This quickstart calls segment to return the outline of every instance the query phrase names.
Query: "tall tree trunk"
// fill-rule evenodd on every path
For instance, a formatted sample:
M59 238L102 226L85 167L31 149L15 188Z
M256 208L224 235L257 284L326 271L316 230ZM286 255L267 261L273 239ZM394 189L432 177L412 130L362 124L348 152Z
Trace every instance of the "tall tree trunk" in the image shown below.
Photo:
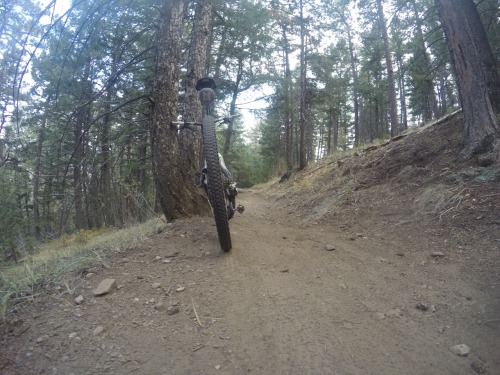
M143 200L143 205L147 204L147 173L146 169L147 167L146 163L147 157L147 140L148 142L147 132L143 132L139 135L138 156L138 162L137 179L141 196ZM139 218L142 222L146 217L144 209L139 210Z
M44 194L45 198L43 201L43 211L44 225L43 230L47 233L52 233L54 229L54 223L51 205L52 207L53 183L54 178L50 173L44 184ZM47 160L48 170L54 170L54 164L52 158Z
M243 59L239 57L238 61L238 65L235 84L233 84L232 95L230 106L230 116L234 116L236 112L236 103L240 88L240 84L243 76ZM223 151L223 156L225 159L228 155L233 134L233 121L230 121L227 126L226 133L225 141Z
M74 190L75 224L76 229L82 229L86 227L85 212L83 208L84 195L83 194L84 181L83 162L86 142L84 129L88 126L91 116L91 104L81 108L75 119L74 136L74 142L75 148L73 160L73 186ZM90 78L90 72L91 60L89 56L85 64L84 73L81 82L82 87L81 98L82 102L91 101L92 89Z
M333 148L335 152L338 148L339 130L339 116L338 111L335 111L334 109L333 116Z
M445 35L456 77L464 118L465 133L464 138L464 147L460 155L463 160L469 159L475 154L500 148L500 124L497 115L500 111L500 79L490 45L479 15L473 0L435 0L439 16Z
M39 193L40 189L41 171L41 158L44 140L45 136L46 118L43 118L41 124L38 136L36 152L34 169L33 182L33 210L34 232L36 240L41 238L40 206L40 200Z
M106 102L104 106L105 115L104 115L101 128L101 138L100 142L101 148L101 166L100 193L102 201L101 212L105 226L113 226L116 222L116 213L114 192L111 188L112 179L111 140L111 104L115 97L115 93L116 89L114 85L108 85L106 97ZM115 78L117 71L118 52L115 45L112 55L111 68L110 76Z
M403 72L403 60L401 56L398 56L397 61L398 71L400 72L398 77L399 81L399 91L400 105L401 127L402 132L408 128L407 113L405 83L405 75Z
M441 116L446 114L448 110L447 98L446 93L446 89L447 81L445 77L441 76L439 80L439 86L438 95L440 103L440 108L439 115Z
M332 151L331 145L332 137L332 131L334 120L334 110L332 107L328 112L327 134L327 154L330 154Z
M410 1L412 8L416 25L416 34L417 42L419 47L417 59L422 61L422 71L420 73L424 82L422 115L423 115L423 123L432 120L433 116L436 112L437 108L434 90L434 83L432 78L429 58L425 44L423 29L423 24L418 12L417 5L415 0Z
M214 67L213 66L214 76L213 78L216 83L220 82L219 81L221 76L221 67L223 66L224 56L224 51L226 47L227 33L227 28L226 24L221 25L222 29L222 30L218 31L221 33L221 39L215 60ZM210 71L210 65L207 70ZM223 6L225 6L225 4L223 1ZM209 60L208 63L210 62Z
M83 208L83 175L82 170L84 151L84 146L85 142L80 138L84 137L83 131L85 118L80 114L75 121L74 136L75 145L76 149L74 153L73 162L73 180L74 196L75 218L75 225L76 229L83 229L85 226L85 218ZM87 107L81 110L87 114Z
M399 134L400 130L399 129L395 84L394 73L392 59L391 50L386 22L384 13L382 5L382 0L377 0L377 4L378 14L384 45L386 63L388 87L388 95L390 110L391 136L395 136Z
M211 32L212 0L199 0L196 7L194 24L191 36L187 66L185 111L183 115L184 121L200 122L202 117L202 107L195 87L198 80L206 76L207 52L210 48L209 44ZM186 213L190 215L195 214L206 215L210 214L210 207L205 192L200 187L200 172L202 165L202 142L201 127L191 130L187 129L181 130L179 138L180 144L180 173L182 177L176 194L184 207Z
M306 142L307 158L307 162L314 161L314 139L315 141L313 125L312 106L312 90L306 90L306 99L305 103L306 107L304 115L306 122Z
M306 55L305 38L305 23L303 11L303 1L300 0L299 4L300 8L300 121L300 143L299 150L300 154L299 159L299 168L301 170L307 166L307 130L306 107L306 75L307 71L305 53Z
M358 96L359 88L359 82L356 62L356 58L354 52L354 47L352 42L350 25L344 19L344 23L347 29L348 37L348 43L350 60L350 64L351 72L353 80L353 84L352 91L353 89L354 119L354 132L355 138L354 145L359 147L361 134L359 116L359 94Z
M284 56L283 55L285 69L284 86L284 94L285 108L284 115L285 149L285 156L287 168L287 172L293 170L293 145L294 135L292 119L291 92L291 71L290 67L289 44L286 24L282 22L282 34L284 46L283 48Z
M153 167L157 192L164 215L169 220L189 215L179 194L179 185L183 185L183 176L179 169L179 149L176 131L169 126L177 118L179 86L179 74L182 51L182 39L184 4L183 0L164 0L162 13L164 18L161 23L158 38L154 80L153 85L153 94L154 106L152 119L151 136L153 155Z

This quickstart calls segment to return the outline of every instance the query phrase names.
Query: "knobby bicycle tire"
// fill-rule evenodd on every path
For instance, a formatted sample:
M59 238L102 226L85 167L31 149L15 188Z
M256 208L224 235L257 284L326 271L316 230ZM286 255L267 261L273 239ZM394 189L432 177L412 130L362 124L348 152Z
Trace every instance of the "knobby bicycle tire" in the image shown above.
M203 119L203 143L207 170L208 188L208 195L215 219L219 240L222 250L226 252L230 251L232 246L231 241L228 219L224 189L217 145L216 135L214 122L212 116L206 115Z

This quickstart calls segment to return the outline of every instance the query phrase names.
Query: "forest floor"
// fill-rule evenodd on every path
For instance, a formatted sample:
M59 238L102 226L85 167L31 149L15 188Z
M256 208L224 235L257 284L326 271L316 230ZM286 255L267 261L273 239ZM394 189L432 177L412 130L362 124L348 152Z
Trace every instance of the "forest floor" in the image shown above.
M0 374L159 374L384 374L500 374L500 165L492 158L480 158L465 164L457 163L462 117L454 116L449 121L425 128L386 143L334 156L294 174L286 181L241 191L238 199L247 209L231 221L233 248L230 253L221 253L212 219L196 217L171 223L138 245L112 253L102 262L78 271L70 284L9 311L1 328ZM116 287L101 297L92 294L103 279L116 279Z

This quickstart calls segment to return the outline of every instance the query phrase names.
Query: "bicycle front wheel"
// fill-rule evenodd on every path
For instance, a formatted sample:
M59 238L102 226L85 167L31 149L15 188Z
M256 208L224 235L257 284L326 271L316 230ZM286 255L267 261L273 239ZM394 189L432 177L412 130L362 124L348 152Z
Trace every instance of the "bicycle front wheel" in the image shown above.
M214 121L211 116L207 115L203 117L203 141L207 172L207 177L208 197L214 214L219 240L222 250L226 252L230 251L232 246L229 227L224 188L219 158Z

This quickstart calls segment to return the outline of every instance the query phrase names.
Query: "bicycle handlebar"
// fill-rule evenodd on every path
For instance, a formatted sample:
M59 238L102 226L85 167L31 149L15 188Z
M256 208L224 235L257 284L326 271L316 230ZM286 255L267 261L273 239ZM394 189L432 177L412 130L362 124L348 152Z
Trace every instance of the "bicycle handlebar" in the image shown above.
M200 126L200 127L204 124L197 122L177 121L171 123L171 126L176 128L178 130L186 128L189 129L193 130L194 125L195 126ZM226 123L230 123L232 122L234 118L239 117L239 115L231 115L233 116L222 117L224 118L219 118L214 120L214 123L221 122Z

